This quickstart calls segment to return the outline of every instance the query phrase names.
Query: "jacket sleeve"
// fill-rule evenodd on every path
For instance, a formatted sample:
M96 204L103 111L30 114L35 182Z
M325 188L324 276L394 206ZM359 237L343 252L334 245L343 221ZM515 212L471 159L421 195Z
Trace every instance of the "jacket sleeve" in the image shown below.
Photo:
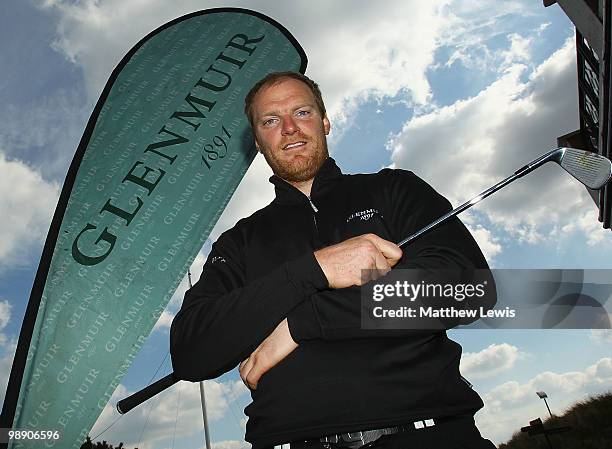
M318 289L327 287L327 280L316 262L313 253L307 253L297 259L284 263L266 275L246 285L242 252L231 233L226 232L215 243L204 266L200 279L185 295L182 307L173 320L170 332L170 352L175 375L181 379L195 381L214 378L232 369L249 355L263 341L297 304L307 298Z
M292 310L288 316L289 329L296 342L313 339L336 340L352 338L403 337L425 331L414 329L363 329L361 321L361 287L352 287L337 290L328 289L312 294L308 300L301 303ZM420 237L403 248L403 257L394 269L418 269L428 272L426 282L457 283L464 281L460 276L473 269L488 269L488 265L479 247L465 226L456 217ZM386 207L386 219L395 242L402 240L451 210L451 204L430 186L411 172L400 170L383 170L385 184L382 188L388 200ZM480 304L486 309L492 308L495 302L495 283L489 271L487 278L488 292L484 301ZM448 329L461 324L467 324L475 319L444 318L436 320L437 328ZM452 298L436 302L439 307L458 306L457 302ZM416 307L420 305L418 300L411 304ZM430 324L424 323L424 328ZM465 302L458 307L465 306Z

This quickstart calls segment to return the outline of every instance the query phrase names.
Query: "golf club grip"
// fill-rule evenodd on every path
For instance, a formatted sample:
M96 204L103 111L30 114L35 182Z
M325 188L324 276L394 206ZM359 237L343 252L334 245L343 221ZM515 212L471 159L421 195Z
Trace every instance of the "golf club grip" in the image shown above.
M174 372L170 374L149 385L143 389L118 402L116 406L119 413L124 414L159 393L170 387L180 380L174 376Z

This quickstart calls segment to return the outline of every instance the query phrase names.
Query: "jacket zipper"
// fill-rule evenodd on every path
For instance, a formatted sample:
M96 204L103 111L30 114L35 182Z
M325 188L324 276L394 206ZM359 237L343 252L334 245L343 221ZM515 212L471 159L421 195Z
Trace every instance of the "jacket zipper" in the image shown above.
M473 389L473 384L472 384L465 378L461 375L460 374L460 378L472 389Z
M310 205L313 211L313 214L312 214L316 232L318 237L319 234L319 231L316 218L316 214L318 211L318 210L314 204L309 196L307 197Z

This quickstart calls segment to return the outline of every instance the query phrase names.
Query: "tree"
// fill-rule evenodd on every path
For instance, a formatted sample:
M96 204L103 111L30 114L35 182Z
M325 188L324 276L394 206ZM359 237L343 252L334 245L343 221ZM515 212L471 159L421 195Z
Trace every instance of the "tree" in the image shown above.
M123 447L123 442L120 442L118 446L116 446L116 447L111 444L107 443L105 440L101 442L92 443L92 442L89 436L87 436L87 438L80 448L81 449L128 449ZM139 448L134 448L137 449Z

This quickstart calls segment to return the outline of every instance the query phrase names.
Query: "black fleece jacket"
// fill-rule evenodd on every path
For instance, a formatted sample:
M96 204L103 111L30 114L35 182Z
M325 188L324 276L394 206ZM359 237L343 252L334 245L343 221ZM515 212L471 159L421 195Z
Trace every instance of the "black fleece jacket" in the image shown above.
M214 378L238 366L287 316L291 335L300 345L281 362L262 376L245 412L248 416L246 439L257 447L322 436L335 433L391 426L416 420L473 413L484 404L459 374L461 346L447 338L445 331L399 330L370 330L361 328L359 287L329 290L327 280L312 252L318 249L369 232L396 243L450 210L450 203L414 174L403 170L384 169L375 174L344 175L330 157L314 178L310 199L275 175L269 180L275 185L276 197L272 203L239 222L214 244L199 281L185 294L184 302L171 327L171 354L175 375L184 380L197 381ZM463 224L456 218L421 237L406 247L398 268L440 268L445 269L488 268L481 251Z

